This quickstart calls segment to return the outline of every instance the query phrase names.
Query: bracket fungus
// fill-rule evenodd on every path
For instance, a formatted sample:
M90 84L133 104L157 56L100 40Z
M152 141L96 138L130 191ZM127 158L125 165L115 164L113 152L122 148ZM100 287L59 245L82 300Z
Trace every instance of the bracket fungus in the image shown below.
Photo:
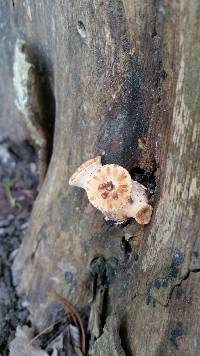
M95 158L87 161L80 166L71 177L69 180L69 185L81 187L81 188L85 189L89 200L91 204L103 213L106 218L118 222L124 222L133 217L140 224L149 224L151 217L153 208L148 203L148 197L146 188L141 184L131 179L129 172L124 168L115 164L110 164L102 165L100 155Z

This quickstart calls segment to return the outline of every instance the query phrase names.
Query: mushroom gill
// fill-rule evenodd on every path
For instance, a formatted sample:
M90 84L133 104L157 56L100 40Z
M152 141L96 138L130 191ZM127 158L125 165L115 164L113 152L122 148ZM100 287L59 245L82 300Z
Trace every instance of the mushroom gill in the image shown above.
M89 201L98 209L106 213L113 212L123 208L127 203L130 196L131 192L132 185L131 178L127 170L117 165L113 164L108 164L110 165L105 165L98 169L88 182L86 189L88 196Z

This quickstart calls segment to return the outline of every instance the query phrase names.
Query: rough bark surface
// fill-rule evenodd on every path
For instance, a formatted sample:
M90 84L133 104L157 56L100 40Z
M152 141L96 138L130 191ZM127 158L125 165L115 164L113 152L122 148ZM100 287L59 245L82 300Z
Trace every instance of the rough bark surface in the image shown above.
M199 130L200 80L198 75L200 70L200 4L198 0L182 1L96 0L86 1L60 0L50 1L12 0L10 4L11 29L15 35L24 38L32 54L33 62L52 84L56 105L54 143L52 156L44 182L34 206L29 234L23 244L14 265L15 276L19 278L19 291L28 294L33 321L40 330L54 320L59 310L50 296L53 291L61 294L80 308L86 307L94 296L93 259L99 256L104 256L107 284L107 302L104 311L105 330L95 347L98 355L98 345L110 330L106 323L107 316L117 318L118 327L113 330L113 334L119 329L120 347L126 355L198 355L200 347L200 320L199 285L200 253L199 248L200 208L198 195L200 179ZM139 168L156 177L156 189L153 218L150 225L143 227L134 222L126 228L133 237L122 250L122 239L126 229L107 226L100 213L91 207L84 192L79 189L68 187L68 178L81 163L97 154L101 155L104 163L117 163L136 173ZM110 351L106 354L118 354Z
M27 138L27 132L25 127L21 123L21 118L18 112L14 103L14 89L12 83L13 52L14 47L17 36L17 34L12 28L11 23L11 19L12 15L10 5L12 1L7 1L1 0L0 3L0 54L1 52L0 61L0 76L1 80L0 91L0 97L1 101L0 108L0 140L2 140L9 136L9 137L14 139L15 141L19 141Z

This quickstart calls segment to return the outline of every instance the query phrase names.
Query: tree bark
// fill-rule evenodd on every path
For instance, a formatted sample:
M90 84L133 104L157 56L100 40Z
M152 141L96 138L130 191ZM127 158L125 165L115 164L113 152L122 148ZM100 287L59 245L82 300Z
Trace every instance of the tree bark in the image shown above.
M200 179L199 131L200 59L200 5L198 0L189 1L101 0L90 1L56 0L52 2L26 0L22 2L14 0L10 2L10 15L13 21L12 30L25 40L30 50L33 62L52 87L56 105L55 126L52 155L46 176L34 206L29 232L15 261L14 268L15 278L19 278L19 292L28 295L32 319L38 329L42 329L55 319L59 311L50 293L57 292L81 309L91 304L95 307L94 282L95 278L106 286L102 319L104 328L94 346L95 354L100 354L98 347L104 347L104 355L170 355L198 355L200 347L200 319L199 284L200 253L199 249L200 207L198 194ZM102 156L103 163L117 163L128 169L133 174L139 172L156 179L156 190L153 203L154 210L150 225L143 227L134 222L124 228L106 225L101 214L90 205L84 191L67 186L69 177L81 163L97 154ZM97 267L100 257L104 265L104 283ZM106 349L108 340L108 345L116 345L116 352ZM123 237L129 235L133 238L124 242ZM116 344L116 339L121 340L121 346Z

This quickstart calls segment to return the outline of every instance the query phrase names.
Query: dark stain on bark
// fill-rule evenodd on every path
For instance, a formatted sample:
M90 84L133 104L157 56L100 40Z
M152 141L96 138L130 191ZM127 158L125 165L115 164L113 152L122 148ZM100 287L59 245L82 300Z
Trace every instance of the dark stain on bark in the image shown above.
M176 299L180 300L180 298L181 300L184 295L184 292L182 287L181 289L180 285L178 288L177 286L176 293Z
M108 67L104 69L105 83L108 86L106 94L109 100L105 100L104 108L101 111L103 122L99 132L96 150L98 154L103 155L103 163L116 163L121 165L130 170L139 164L141 152L138 146L138 139L142 137L147 132L149 124L149 116L145 113L143 93L144 89L144 74L137 62L136 56L130 54L130 42L127 27L127 19L124 10L122 1L117 1L114 6L112 2L106 5L108 7L106 12L108 17L108 22L110 26L110 33L115 48L113 60Z
M180 251L176 251L172 258L171 263L168 267L165 267L163 271L161 271L158 277L157 277L152 281L147 283L145 289L144 298L145 296L145 301L147 305L151 304L151 305L155 306L156 301L160 302L161 301L156 298L154 291L163 288L168 288L170 293L171 294L178 278L181 265L183 262L184 256L182 252Z
M171 330L170 336L169 339L173 347L178 350L179 346L179 341L180 337L184 335L183 328L183 326L181 322L178 322L175 328Z
M104 114L104 122L99 132L98 141L97 152L101 154L104 153L104 163L116 163L123 166L129 170L131 170L134 166L138 165L139 160L138 143L138 139L146 132L148 125L148 120L143 111L142 87L142 76L139 72L136 61L132 56L129 60L121 89L116 101L113 102Z

